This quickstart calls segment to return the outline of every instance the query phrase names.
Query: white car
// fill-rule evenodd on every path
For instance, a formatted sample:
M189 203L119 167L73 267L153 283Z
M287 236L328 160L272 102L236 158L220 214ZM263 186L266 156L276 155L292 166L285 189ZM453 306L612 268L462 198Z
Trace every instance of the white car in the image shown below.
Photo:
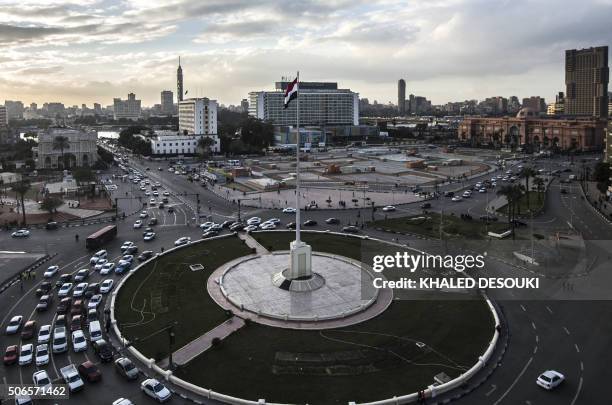
M146 191L147 190L145 186L140 186L140 190L142 191Z
M40 366L45 365L49 363L49 349L47 344L40 344L36 347L35 362L36 366Z
M83 296L88 286L88 283L84 282L78 284L77 285L74 289L72 296L76 298L81 297Z
M458 202L462 201L462 197L460 196L455 196L450 200L454 202Z
M101 267L100 272L101 275L106 275L110 273L114 270L115 264L112 262L107 262Z
M88 306L87 304L88 309L97 309L102 300L102 295L100 294L95 294L89 299Z
M545 389L550 390L554 389L562 383L565 379L564 375L556 371L552 370L547 370L538 377L536 381L537 385Z
M73 350L76 354L76 352L86 351L87 349L87 339L86 339L83 331L81 330L76 330L72 332L72 344Z
M73 285L72 283L63 283L58 292L58 297L63 298L63 297L67 297L70 293L72 291Z
M143 392L159 402L164 402L170 399L172 394L165 386L155 379L145 379L141 384L141 389Z
M276 225L273 223L269 223L267 222L262 224L258 227L262 230L272 230L276 229ZM248 228L251 226L247 227Z
M159 196L159 192L157 191L153 191L153 196L158 197Z
M97 270L101 270L103 266L107 263L108 263L108 260L106 259L99 259L97 263L94 265L94 269Z
M391 205L389 205L382 208L383 213L384 212L391 212L396 210L396 207Z
M42 325L39 330L37 339L37 343L40 344L45 344L49 342L51 333L51 325L46 324L48 325Z
M243 229L245 232L249 233L254 231L258 229L258 225L249 225Z
M262 221L261 218L257 217L253 217L247 220L247 225L251 225L258 226L260 225Z
M212 227L215 223L213 222L205 222L201 224L200 223L200 228L205 229Z
M167 196L166 197L170 196L170 193L168 191L164 191L163 194L163 196Z
M149 201L149 205L156 205L156 200L153 198L152 197Z
M487 192L486 188L480 188L478 192L481 193L485 193Z
M67 351L67 347L66 327L56 327L53 334L52 351L54 353L62 353Z
M278 218L271 218L264 222L267 223L271 223L277 225L281 223L281 220Z
M28 230L24 229L13 232L11 235L13 237L27 237L31 234L30 233Z
M44 272L43 277L46 278L50 278L57 274L59 270L59 266L55 265L53 266L51 266Z
M99 259L106 258L108 254L106 250L100 250L94 254L90 260L90 264L93 265L95 265L98 261Z
M113 401L112 405L134 405L134 403L128 399L122 398L116 399L118 400Z
M7 324L6 333L7 335L11 334L15 334L18 332L22 325L23 321L23 316L19 315L12 317L8 325Z
M134 229L138 229L142 227L143 224L141 220L136 220L133 226Z
M144 194L147 196L150 196L151 195L150 191L146 191Z
M19 361L19 365L21 366L31 364L33 360L33 345L31 344L26 344L21 346L20 350Z
M32 377L33 379L33 383L37 386L41 387L50 388L52 385L51 379L50 379L48 374L45 370L41 370L36 372L35 372Z
M140 218L144 218L143 219L148 217L148 213L146 211L142 211L139 216Z
M144 241L152 241L156 236L157 235L153 232L147 232L143 237Z
M189 237L182 237L178 239L174 242L175 247L176 246L180 246L188 243L191 242L191 238Z
M282 210L283 213L287 213L291 214L296 213L296 209L291 207L287 207Z
M112 279L105 279L100 285L100 293L105 294L109 293L112 289L114 285L114 280Z

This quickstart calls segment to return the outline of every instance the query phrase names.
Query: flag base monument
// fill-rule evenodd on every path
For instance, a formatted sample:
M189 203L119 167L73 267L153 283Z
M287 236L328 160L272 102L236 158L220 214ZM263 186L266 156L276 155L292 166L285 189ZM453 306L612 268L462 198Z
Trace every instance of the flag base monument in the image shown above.
M277 287L287 291L300 292L314 291L322 287L325 283L325 278L320 274L312 271L312 250L311 246L302 241L296 240L290 243L289 258L289 267L275 274L272 279L272 284Z

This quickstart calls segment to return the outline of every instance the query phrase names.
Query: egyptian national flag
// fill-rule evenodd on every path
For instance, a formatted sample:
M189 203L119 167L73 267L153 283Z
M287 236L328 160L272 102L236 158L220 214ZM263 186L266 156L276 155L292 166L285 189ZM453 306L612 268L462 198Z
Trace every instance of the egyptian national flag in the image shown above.
M298 97L298 88L299 84L297 78L287 85L287 88L284 97L284 109L288 108L290 101Z

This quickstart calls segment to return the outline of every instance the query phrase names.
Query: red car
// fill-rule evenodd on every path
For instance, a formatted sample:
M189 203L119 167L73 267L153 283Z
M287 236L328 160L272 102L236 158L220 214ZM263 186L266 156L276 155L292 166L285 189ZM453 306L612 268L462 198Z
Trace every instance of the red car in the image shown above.
M7 365L11 365L16 363L18 358L18 346L14 345L11 345L6 348L5 354L3 360L4 364Z
M83 321L83 317L80 315L76 315L71 318L70 328L71 332L82 329Z
M87 361L78 366L78 370L79 374L86 380L89 382L96 382L102 380L102 375L100 371L94 363L90 361Z
M83 313L83 301L80 299L73 301L70 311L70 315L73 316L79 315Z
M31 320L27 322L26 323L23 328L21 333L21 337L23 340L27 340L32 338L36 333L37 332L36 327L37 325L35 320Z

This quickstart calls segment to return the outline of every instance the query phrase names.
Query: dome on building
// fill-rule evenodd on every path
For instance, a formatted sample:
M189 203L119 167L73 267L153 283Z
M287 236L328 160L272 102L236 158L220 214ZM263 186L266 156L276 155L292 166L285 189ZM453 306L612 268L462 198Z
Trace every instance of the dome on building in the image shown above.
M537 115L533 109L529 107L524 107L517 112L516 118L524 118L522 119L531 118L535 118Z

